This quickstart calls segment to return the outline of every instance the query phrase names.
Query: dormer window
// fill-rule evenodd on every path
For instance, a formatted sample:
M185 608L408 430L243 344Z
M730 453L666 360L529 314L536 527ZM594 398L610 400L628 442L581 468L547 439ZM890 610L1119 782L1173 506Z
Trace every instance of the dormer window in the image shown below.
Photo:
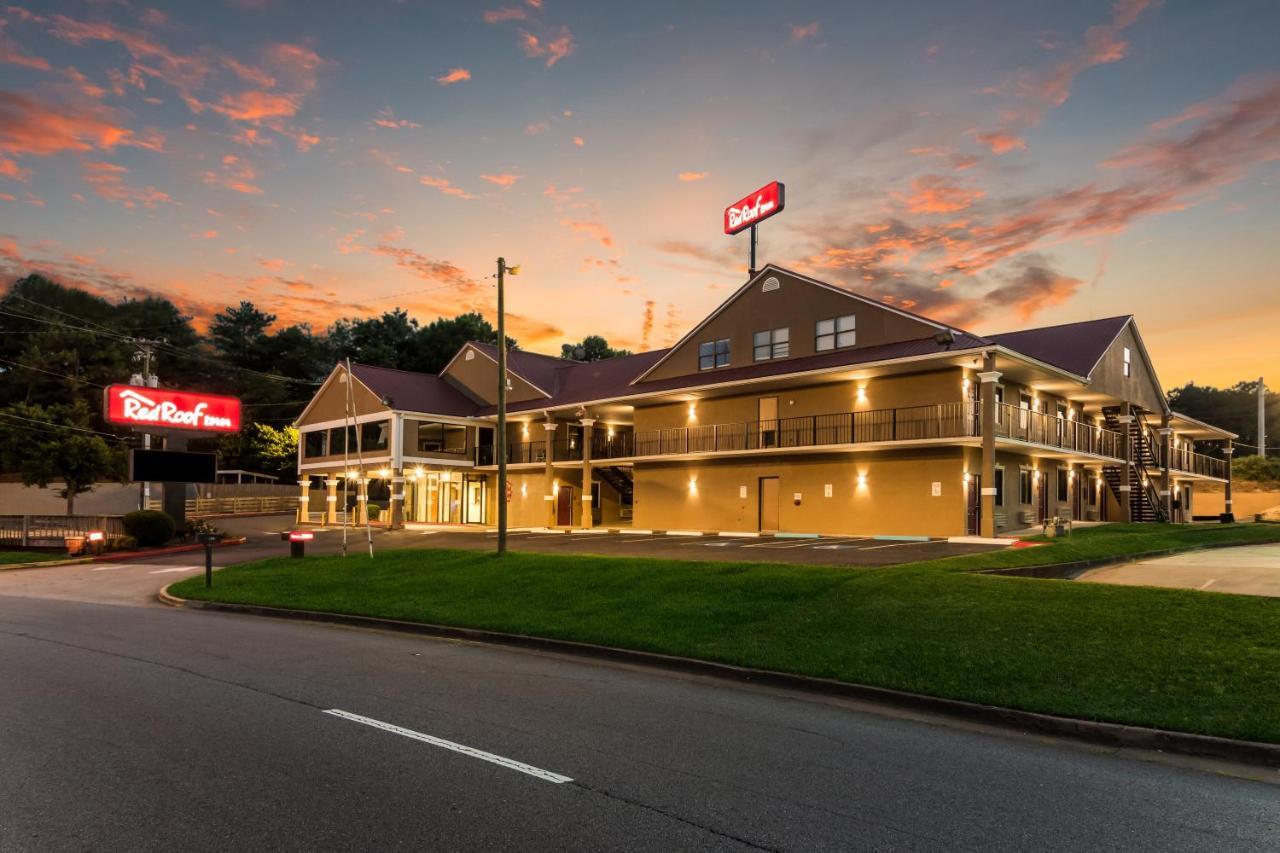
M761 361L787 357L789 353L789 328L782 328L755 332L753 339L753 357L755 361Z
M815 350L819 352L854 346L856 342L856 315L851 314L829 319L817 321L815 329Z
M699 370L705 370L728 366L730 358L730 339L719 339L721 340L702 342L699 346Z

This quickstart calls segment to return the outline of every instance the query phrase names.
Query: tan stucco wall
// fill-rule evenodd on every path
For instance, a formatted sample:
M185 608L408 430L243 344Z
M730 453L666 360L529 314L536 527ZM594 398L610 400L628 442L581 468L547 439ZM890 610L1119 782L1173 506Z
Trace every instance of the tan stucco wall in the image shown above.
M963 399L962 371L958 368L872 379L864 383L845 381L768 391L758 391L730 396L706 398L695 402L695 419L689 419L689 402L680 402L636 408L634 415L636 431L716 424L752 422L759 420L759 399L766 397L777 397L779 418L786 418L958 402ZM858 400L858 384L865 386L865 400Z
M673 351L646 379L661 379L698 373L698 348L700 343L727 338L731 340L730 367L753 364L753 334L758 331L786 328L790 331L790 359L814 354L816 321L851 314L857 317L857 348L928 337L936 333L936 326L897 313L887 308L780 273L775 273L781 284L781 288L765 293L762 279L740 294L690 340ZM701 373L715 375L713 369Z
M778 456L680 463L646 463L635 465L635 527L659 529L758 530L759 478L778 476L781 496L780 520L782 532L876 535L963 535L965 523L962 452L955 448L932 451L802 456ZM942 483L942 496L932 497L932 482ZM858 487L858 474L866 475L866 486ZM832 485L832 497L824 497L824 485ZM690 478L696 478L696 493L689 489ZM800 492L802 502L796 507L793 496Z
M346 371L340 367L317 393L304 417L299 420L299 427L303 429L308 425L328 421L340 420L350 415L347 409L347 384L341 381L340 374ZM353 385L354 414L358 416L383 411L390 411L381 402L380 398L357 380Z

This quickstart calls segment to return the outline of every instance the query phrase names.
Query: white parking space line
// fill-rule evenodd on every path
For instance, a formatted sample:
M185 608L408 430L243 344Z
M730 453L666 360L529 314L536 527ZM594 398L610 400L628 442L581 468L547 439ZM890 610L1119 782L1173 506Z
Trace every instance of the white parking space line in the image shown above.
M1199 590L1204 590L1216 582L1216 578L1207 581L1203 584L1196 588Z
M671 541L664 535L656 535L658 536L653 536L633 538L628 539L624 541L621 539L619 544L628 544L655 541Z
M90 569L91 572L114 571L129 567L125 565L112 565L110 566L103 566Z
M748 548L781 549L786 549L807 547L811 547L822 540L806 540L800 542L790 541L782 543L776 542L762 542L744 545L741 547Z
M687 547L691 546L696 547L709 547L722 548L735 546L737 543L726 541L715 541L713 542L682 542L677 544Z
M148 574L157 574L194 571L199 571L201 567L193 566L185 566L181 567L174 567L164 568L148 572Z
M572 778L545 770L511 759L381 721L337 709L328 709L324 713L402 736L523 773L545 781L560 784L573 781Z
M914 541L901 541L885 544L859 548L858 550L872 550L913 545L920 546L932 544L939 544L934 542Z

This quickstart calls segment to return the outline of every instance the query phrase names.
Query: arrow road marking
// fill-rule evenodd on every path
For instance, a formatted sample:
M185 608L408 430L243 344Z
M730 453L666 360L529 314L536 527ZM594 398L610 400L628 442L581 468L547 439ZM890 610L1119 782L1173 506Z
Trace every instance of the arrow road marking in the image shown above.
M570 777L548 771L517 761L446 740L338 709L330 709L322 712L416 740L474 758L524 773L549 782L560 784L573 781Z

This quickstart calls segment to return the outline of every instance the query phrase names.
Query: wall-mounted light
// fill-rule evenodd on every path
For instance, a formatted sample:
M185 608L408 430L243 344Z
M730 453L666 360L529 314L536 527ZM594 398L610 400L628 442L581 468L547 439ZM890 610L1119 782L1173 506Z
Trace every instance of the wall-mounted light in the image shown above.
M614 437L614 429L612 425L607 426L606 436L609 441Z
M867 473L859 473L857 476L857 488L865 488L867 485Z
M552 491L553 497L558 496L560 489L560 485L558 482L554 482Z
M385 467L377 470L377 475L382 478L385 479L389 477L391 473L390 469Z
M856 387L856 401L860 403L866 402L868 400L866 382L859 382Z
M689 402L687 408L687 419L692 422L692 421L696 420L696 402Z
M522 483L520 487L520 493L522 497L527 497L527 484Z
M971 482L971 474L967 471L965 471L962 478L963 482L966 486Z
M521 432L522 438L527 440L529 437L529 432L528 421L522 423L521 428Z
M962 380L962 390L963 394L967 397L971 386L971 381L969 377L965 376Z
M1067 413L1067 419L1070 421L1074 421L1076 417L1076 412L1073 408L1068 408Z
M420 479L425 475L425 471L422 467L418 467L413 470L413 477L416 479Z
M1033 479L1038 481L1040 479L1041 473L1038 468L1033 470Z
M352 470L347 472L345 476L349 480L354 480L358 479L359 475L357 471Z
M439 478L441 482L449 482L451 478L451 473L447 471L440 472Z
M698 491L696 475L689 477L688 490L690 495L697 495Z
M1074 480L1075 476L1075 471L1070 469L1069 468L1067 474L1069 482L1070 481Z

